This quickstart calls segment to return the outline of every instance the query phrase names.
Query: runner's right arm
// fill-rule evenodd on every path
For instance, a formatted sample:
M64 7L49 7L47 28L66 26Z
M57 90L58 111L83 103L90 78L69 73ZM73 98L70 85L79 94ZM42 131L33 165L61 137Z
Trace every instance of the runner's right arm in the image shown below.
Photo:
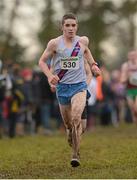
M53 75L51 71L49 69L46 63L45 63L51 56L52 58L56 50L56 40L54 39L50 41L49 42L46 49L45 50L39 60L39 65L44 74L47 76L49 84L52 83L50 84L56 85L58 83L59 79L60 78L56 75Z

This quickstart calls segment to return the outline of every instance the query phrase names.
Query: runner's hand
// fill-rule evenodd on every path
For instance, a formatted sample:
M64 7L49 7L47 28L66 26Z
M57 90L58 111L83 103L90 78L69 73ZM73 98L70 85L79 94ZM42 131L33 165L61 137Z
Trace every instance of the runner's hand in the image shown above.
M59 81L59 77L56 75L50 75L52 76L48 77L48 81L51 87L51 85L57 85L58 81Z
M102 74L101 73L101 72L99 68L96 64L93 64L91 68L91 70L94 76L96 77Z

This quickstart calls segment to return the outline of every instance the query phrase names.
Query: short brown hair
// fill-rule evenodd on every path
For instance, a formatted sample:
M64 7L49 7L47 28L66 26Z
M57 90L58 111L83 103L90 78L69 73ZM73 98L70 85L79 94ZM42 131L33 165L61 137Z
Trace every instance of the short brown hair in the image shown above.
M78 21L76 15L72 13L69 13L65 14L62 18L62 22L61 20L62 25L63 25L66 19L73 19L77 21Z

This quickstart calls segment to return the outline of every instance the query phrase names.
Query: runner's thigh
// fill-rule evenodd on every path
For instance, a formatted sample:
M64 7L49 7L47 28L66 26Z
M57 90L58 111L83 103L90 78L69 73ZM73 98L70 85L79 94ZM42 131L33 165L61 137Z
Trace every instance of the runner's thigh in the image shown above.
M86 102L86 90L83 91L78 93L73 96L71 100L71 109L72 115L75 119L75 115L78 119L79 115L81 119L81 115L84 109Z

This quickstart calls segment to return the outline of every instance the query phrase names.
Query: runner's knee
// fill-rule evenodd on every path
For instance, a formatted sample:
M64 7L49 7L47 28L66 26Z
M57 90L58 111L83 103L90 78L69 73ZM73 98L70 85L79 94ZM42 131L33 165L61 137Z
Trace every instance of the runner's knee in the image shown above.
M76 114L72 114L72 122L77 123L79 123L81 119L81 114L79 113L74 113Z

